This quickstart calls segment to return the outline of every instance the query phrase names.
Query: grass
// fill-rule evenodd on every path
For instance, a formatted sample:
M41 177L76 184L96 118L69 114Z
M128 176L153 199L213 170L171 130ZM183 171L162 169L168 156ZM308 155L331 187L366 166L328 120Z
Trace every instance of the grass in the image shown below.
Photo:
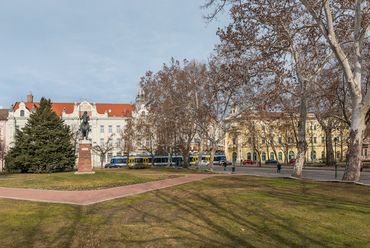
M370 247L368 236L370 229L370 188L356 185L305 181L297 181L286 179L243 176L232 176L228 177L217 177L131 196L87 206L81 206L23 201L8 199L0 199L0 247Z
M121 186L148 182L178 177L183 174L200 173L196 171L191 170L164 168L153 168L149 169L136 170L122 169L101 169L93 170L97 173L90 175L75 175L74 172L68 172L44 174L11 174L6 176L4 173L0 174L0 179L6 179L4 180L0 180L0 187L28 188L35 189L69 190L94 190Z

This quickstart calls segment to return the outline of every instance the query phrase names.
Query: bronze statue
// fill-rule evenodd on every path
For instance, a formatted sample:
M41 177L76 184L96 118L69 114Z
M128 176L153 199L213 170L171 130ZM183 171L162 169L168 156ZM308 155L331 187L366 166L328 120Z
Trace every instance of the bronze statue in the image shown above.
M82 123L80 124L80 128L82 139L86 138L87 141L88 139L88 134L90 130L89 122L90 118L87 113L87 111L85 111L83 115L79 118L82 119Z

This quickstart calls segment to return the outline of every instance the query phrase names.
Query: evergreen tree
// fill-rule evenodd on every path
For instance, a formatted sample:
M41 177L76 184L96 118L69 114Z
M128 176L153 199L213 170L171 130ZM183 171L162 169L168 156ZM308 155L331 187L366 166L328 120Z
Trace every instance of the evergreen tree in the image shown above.
M35 113L31 114L26 126L21 130L17 131L15 145L9 152L6 158L6 166L9 171L19 170L22 172L32 172L37 173L46 172L50 172L53 166L57 165L70 166L74 166L76 157L73 149L73 145L70 143L71 135L70 129L64 122L55 112L51 110L51 99L47 100L42 97L40 104Z

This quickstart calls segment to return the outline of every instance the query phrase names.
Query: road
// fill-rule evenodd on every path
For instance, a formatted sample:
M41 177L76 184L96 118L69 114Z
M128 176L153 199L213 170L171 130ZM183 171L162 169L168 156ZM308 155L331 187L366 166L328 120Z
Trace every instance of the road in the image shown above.
M293 170L293 166L282 166L281 173L277 174L277 170L276 165L263 165L260 167L253 165L245 165L241 166L235 166L235 173L247 175L254 175L272 177L291 177ZM338 168L337 173L337 178L335 178L335 169L332 167L307 167L303 169L302 175L302 179L308 179L320 181L339 181L342 179L344 172L344 168ZM364 168L364 170L361 174L360 183L370 186L370 168ZM222 166L214 165L214 171L219 172L224 172L224 168ZM227 166L227 170L226 173L232 173L232 166ZM203 168L206 169L206 167Z

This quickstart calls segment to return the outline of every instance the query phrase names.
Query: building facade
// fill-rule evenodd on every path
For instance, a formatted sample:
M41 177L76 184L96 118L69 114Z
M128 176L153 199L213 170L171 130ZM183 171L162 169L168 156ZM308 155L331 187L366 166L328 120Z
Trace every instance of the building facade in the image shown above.
M235 121L227 133L225 141L225 152L228 160L232 161L234 157L238 163L239 162L247 159L257 161L263 163L267 160L276 160L282 163L286 163L290 160L296 158L297 152L298 131L297 118L289 116L283 113L270 113L268 117L264 117L253 115L245 116ZM306 162L311 162L325 160L326 156L326 136L314 114L309 113L307 117L306 132L307 151L306 152ZM337 161L343 161L347 150L347 144L348 130L343 126L332 131L332 139L337 138L333 142L333 150Z
M89 124L90 130L88 137L93 146L107 146L112 147L110 151L106 153L103 158L98 152L92 152L92 163L94 167L100 167L102 158L104 162L110 161L110 157L123 155L121 135L127 123L127 119L135 115L134 110L135 108L133 104L117 104L91 103L85 100L80 103L52 103L52 110L63 119L65 124L69 126L71 130L75 134L75 139L79 140L79 127L81 122L80 117L86 111L90 118ZM10 108L6 126L3 131L6 133L6 143L10 148L14 143L16 130L21 129L25 126L31 113L35 111L39 104L38 102L34 102L32 94L27 95L27 102L17 102ZM144 111L143 103L141 103L139 110ZM78 142L76 142L76 148L78 152Z

